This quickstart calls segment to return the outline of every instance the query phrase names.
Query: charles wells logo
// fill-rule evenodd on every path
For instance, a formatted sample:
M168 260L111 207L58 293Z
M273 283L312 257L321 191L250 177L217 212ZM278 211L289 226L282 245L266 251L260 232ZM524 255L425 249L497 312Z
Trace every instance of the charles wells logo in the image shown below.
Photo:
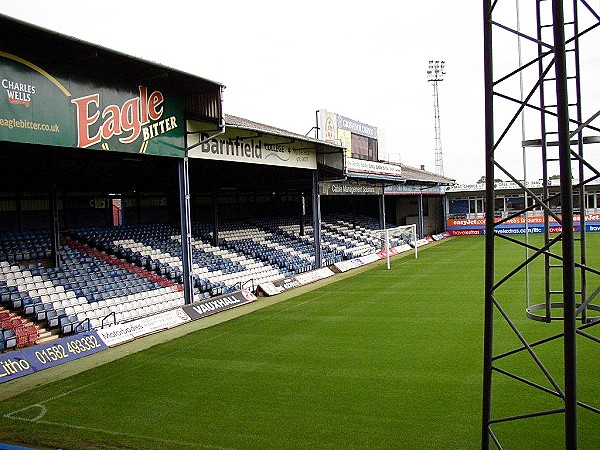
M8 102L14 105L22 105L30 108L32 99L36 91L36 87L30 84L22 83L18 81L5 78L1 81L2 88L6 91Z
M161 91L154 91L149 94L146 86L139 86L139 96L126 100L122 105L110 104L100 108L100 93L93 94L71 100L76 107L77 137L77 147L86 148L115 137L123 144L132 144L142 135L142 142L139 153L145 153L148 145L148 140L168 132L178 127L175 115L163 119L164 107L164 97ZM109 151L108 142L104 142L102 148Z

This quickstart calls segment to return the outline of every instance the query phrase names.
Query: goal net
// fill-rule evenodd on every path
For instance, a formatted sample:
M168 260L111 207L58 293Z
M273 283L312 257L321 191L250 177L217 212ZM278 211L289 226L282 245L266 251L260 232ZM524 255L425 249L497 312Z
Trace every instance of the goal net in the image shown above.
M411 225L399 226L375 231L374 234L376 238L380 240L380 249L385 250L387 262L387 269L390 270L390 254L398 254L409 250L414 249L415 259L418 258L416 224Z

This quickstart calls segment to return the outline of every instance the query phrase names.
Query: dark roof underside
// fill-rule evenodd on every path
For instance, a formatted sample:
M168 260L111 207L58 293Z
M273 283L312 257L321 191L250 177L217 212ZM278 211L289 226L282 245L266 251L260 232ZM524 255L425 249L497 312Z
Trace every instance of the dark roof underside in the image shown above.
M49 192L54 182L59 192L102 192L106 193L161 192L178 195L178 158L78 149L0 142L0 165L2 172L0 179L0 198L3 192ZM284 192L292 190L311 190L312 171L283 167L194 159L189 160L190 185L192 192L210 192L213 187L235 189L241 192Z

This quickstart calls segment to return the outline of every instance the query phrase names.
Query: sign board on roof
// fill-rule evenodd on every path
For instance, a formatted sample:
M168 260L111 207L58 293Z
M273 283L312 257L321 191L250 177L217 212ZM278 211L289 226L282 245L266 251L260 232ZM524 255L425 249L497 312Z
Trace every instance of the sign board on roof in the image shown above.
M475 184L456 184L445 188L445 192L455 192L478 191L486 191L486 183L477 183ZM512 181L494 181L494 190L522 190L522 187L518 184ZM535 180L529 181L521 181L526 187L531 189L538 188L543 188L543 180ZM550 187L556 187L560 186L560 179L550 179L546 181ZM578 179L573 179L574 184L578 183ZM588 184L597 184L597 181L593 181Z
M0 48L0 141L5 141L99 150L181 157L185 154L184 141L184 123L182 102L178 97L147 85L129 84L107 86L98 84L91 80L71 79L68 74L51 73L19 56L3 52Z
M336 196L343 195L383 195L383 189L382 185L378 185L366 183L361 183L349 180L341 181L319 182L319 195L332 195Z
M346 166L348 174L368 174L384 176L401 177L402 175L402 170L400 166L386 163L364 160L353 158L346 158Z
M444 195L444 186L429 186L425 188L420 185L394 184L396 185L386 186L385 191L386 195L391 194L405 194L412 195L416 194L437 195Z
M375 139L377 139L377 127L365 124L352 119L350 119L340 115L337 115L338 129L344 129L356 134Z
M352 135L358 135L375 140L379 139L377 127L370 125L324 110L319 110L319 122L321 133L321 137L324 141L339 145L346 148L346 155L349 159L353 153L353 142Z
M210 130L209 125L194 121L187 121L189 157L194 158L288 167L308 169L317 169L315 145L305 141L291 139L286 137L271 135L250 130L228 127L224 134L215 135L215 130Z

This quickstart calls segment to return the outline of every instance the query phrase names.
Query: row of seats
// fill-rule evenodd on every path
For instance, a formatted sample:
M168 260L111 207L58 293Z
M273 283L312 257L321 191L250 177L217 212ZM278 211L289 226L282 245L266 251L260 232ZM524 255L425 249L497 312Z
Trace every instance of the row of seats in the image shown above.
M27 251L36 257L44 254L49 244L48 234L39 232L20 235L16 233L2 235L0 241L6 243L0 249L0 302L17 312L63 334L120 323L178 306L183 304L181 239L177 228L162 224L153 225L73 229L61 243L59 268L47 267L42 261L17 263L10 260L5 249ZM307 224L301 237L299 224L290 219L277 218L245 222L223 221L219 236L219 247L212 246L212 223L194 223L192 229L192 271L194 300L198 300L244 288L254 290L260 283L284 278L316 268L311 224ZM372 232L377 227L367 223L354 226L341 219L331 219L323 222L323 264L330 265L360 251L374 251L376 244Z
M97 245L105 251L123 258L165 277L181 282L183 274L180 237L176 230L166 226L157 227L136 226L138 227L121 227L118 231L112 228L98 229L73 230L75 236L82 241ZM200 294L218 295L229 292L249 283L256 285L265 280L272 280L288 275L262 261L233 251L225 247L214 247L208 243L209 237L202 238L196 234L192 240L192 271L194 279L194 286Z
M284 219L273 219L266 221L251 221L252 226L219 233L222 244L241 252L263 260L279 268L288 276L311 270L316 267L314 253L314 244L309 242L303 237L286 232L281 226ZM324 247L324 252L322 264L329 265L341 259L341 254L336 255Z
M39 259L50 258L51 254L51 241L48 232L42 231L31 231L23 233L5 232L0 234L0 256L2 260L12 263L19 263L25 261Z
M154 303L160 305L153 308L131 307L124 309L125 314L117 315L117 307L128 295L138 295L143 298L166 293L163 289L169 289L150 279L129 270L121 264L111 264L109 257L98 258L80 250L64 245L61 250L62 265L56 268L47 268L40 262L21 267L6 261L0 262L0 301L26 317L30 317L50 329L57 329L63 334L100 326L104 323L113 323L139 317L175 306L174 302L169 302L166 296Z

